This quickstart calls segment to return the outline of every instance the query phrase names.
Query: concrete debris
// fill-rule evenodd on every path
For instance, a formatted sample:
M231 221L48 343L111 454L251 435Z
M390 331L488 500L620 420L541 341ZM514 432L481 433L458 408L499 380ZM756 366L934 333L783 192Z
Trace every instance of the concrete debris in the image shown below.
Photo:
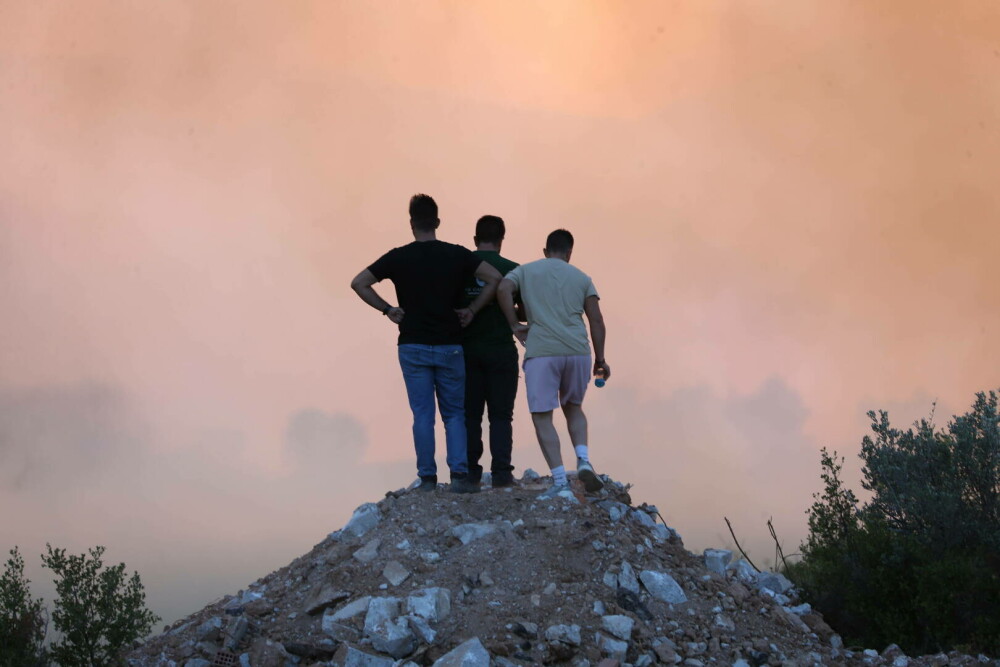
M377 526L381 518L381 515L377 505L373 503L365 503L357 508L343 530L343 532L356 537L361 537Z
M394 586L399 586L409 578L411 573L402 564L394 560L387 563L382 573L385 578Z
M688 598L678 583L668 573L649 570L645 570L640 573L639 577L645 587L654 598L673 604L678 604L687 602Z
M433 663L433 667L490 667L490 654L478 638L473 638L461 644Z
M706 549L703 554L705 566L708 570L717 574L724 575L733 555L732 551L728 550L714 549Z
M364 563L369 563L378 557L378 551L381 544L381 540L377 538L370 540L362 547L355 551L352 555L357 561Z
M313 549L277 571L171 625L126 656L129 667L210 667L220 665L255 667L427 667L508 667L531 665L570 665L574 667L647 667L652 665L805 667L840 664L856 667L915 667L990 664L989 659L957 654L910 657L893 645L880 652L844 648L844 641L781 573L760 573L725 549L709 549L696 555L687 551L677 533L663 524L654 506L633 507L629 487L604 476L605 488L589 495L572 475L566 498L539 502L538 493L551 488L551 481L527 470L520 484L466 496L401 489L358 508L344 528L325 537Z

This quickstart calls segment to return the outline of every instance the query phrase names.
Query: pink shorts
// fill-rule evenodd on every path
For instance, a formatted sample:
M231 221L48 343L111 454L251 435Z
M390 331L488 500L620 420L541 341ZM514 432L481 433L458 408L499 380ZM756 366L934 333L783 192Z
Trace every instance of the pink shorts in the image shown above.
M591 372L591 355L577 355L575 356L553 356L533 357L524 361L523 366L529 411L535 413L552 411L567 403L582 404L589 383Z

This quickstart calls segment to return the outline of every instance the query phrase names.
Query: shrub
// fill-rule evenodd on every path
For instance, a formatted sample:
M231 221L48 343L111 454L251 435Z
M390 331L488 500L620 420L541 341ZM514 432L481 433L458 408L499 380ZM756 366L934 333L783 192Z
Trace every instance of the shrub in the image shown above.
M102 561L104 547L99 546L89 550L89 554L67 555L64 549L54 549L47 544L47 555L42 556L43 564L54 572L58 597L55 602L52 617L56 629L62 633L63 638L51 646L51 655L63 667L94 667L121 664L121 654L135 641L148 634L159 619L145 607L145 592L137 572L127 578L124 563L105 568Z
M47 619L41 599L32 599L29 586L31 582L24 577L24 562L16 547L11 550L3 573L0 577L0 667L21 667L45 664L45 655L42 646L47 631Z
M959 647L991 653L1000 652L1000 441L996 392L979 393L970 413L954 418L943 431L924 419L905 432L891 427L886 412L868 412L875 437L865 436L861 448L863 487L873 495L862 507L840 478L843 460L822 450L821 461L825 486L809 510L809 534L802 548L803 559L787 572L806 597L849 642L878 647L895 642L910 652L930 652Z

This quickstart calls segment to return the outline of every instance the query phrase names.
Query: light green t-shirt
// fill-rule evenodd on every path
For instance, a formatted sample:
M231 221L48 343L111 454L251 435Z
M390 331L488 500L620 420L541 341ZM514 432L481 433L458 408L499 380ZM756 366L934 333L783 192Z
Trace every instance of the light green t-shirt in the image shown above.
M572 265L560 259L546 258L518 266L504 276L515 283L520 293L530 327L526 344L525 359L544 356L590 355L590 346L586 327L583 321L584 305L586 297L598 295L590 277Z

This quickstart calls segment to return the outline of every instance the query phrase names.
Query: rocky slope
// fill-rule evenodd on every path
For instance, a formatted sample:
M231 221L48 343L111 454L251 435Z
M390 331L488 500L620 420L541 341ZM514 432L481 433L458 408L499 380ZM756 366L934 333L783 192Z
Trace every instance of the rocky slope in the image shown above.
M699 556L686 551L679 536L664 524L655 507L633 507L626 487L609 479L603 492L586 497L576 481L572 492L545 502L537 497L551 482L528 471L515 488L485 490L475 495L399 490L357 509L349 523L292 563L178 622L131 653L127 661L134 667L160 665L176 667L326 665L358 667L564 665L612 667L619 665L797 665L842 664L906 666L987 663L987 659L952 654L911 659L894 647L883 650L848 650L821 617L796 601L789 582L775 573L756 573L744 560L731 564L729 552L710 550Z

